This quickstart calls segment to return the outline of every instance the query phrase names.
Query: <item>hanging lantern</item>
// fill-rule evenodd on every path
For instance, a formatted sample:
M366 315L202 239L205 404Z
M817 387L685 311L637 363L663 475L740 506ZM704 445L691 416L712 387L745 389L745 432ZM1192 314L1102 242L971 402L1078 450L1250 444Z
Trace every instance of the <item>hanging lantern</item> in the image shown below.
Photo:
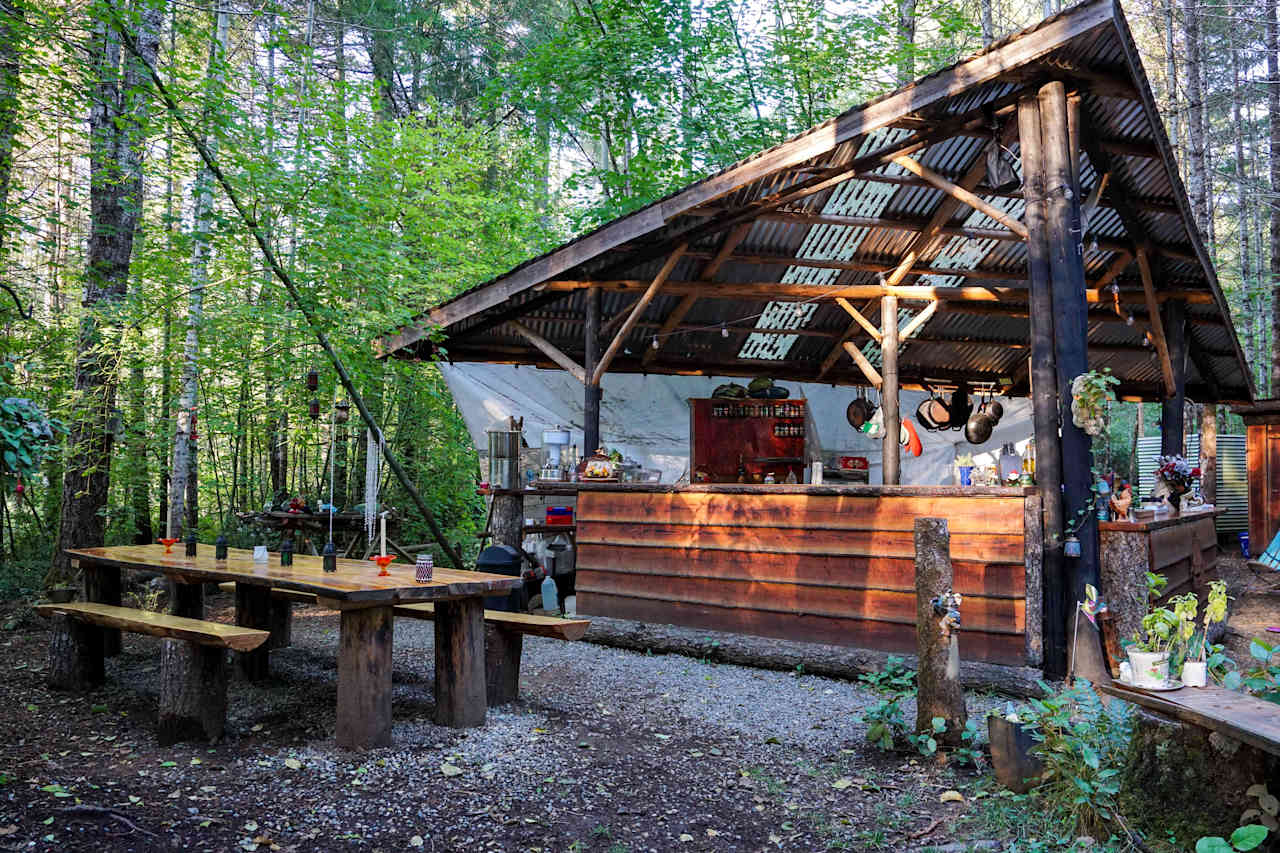
M340 400L335 405L335 423L340 425L348 422L350 418L350 403L345 400Z
M318 420L320 413L320 403L318 399L314 398L310 401L309 408L309 413L312 420Z
M305 381L306 389L311 392L315 392L318 388L318 372L315 368L311 368L306 374Z
M337 560L335 545L331 540L324 545L322 552L322 567L324 572L336 572L337 568L336 560Z

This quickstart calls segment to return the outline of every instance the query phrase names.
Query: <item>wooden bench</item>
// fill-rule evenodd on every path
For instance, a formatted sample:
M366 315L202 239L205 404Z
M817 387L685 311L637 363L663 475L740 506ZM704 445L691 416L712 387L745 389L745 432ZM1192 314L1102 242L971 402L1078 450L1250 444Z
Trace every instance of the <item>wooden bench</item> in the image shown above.
M587 619L566 619L557 617L486 609L483 614L486 625L485 649L486 699L489 708L513 702L518 698L519 676L523 636L527 634L569 641L581 640L591 623ZM401 604L392 608L395 617L434 620L435 609L433 603ZM436 642L438 646L448 639L441 637L437 626Z
M1273 755L1280 756L1280 706L1250 695L1216 686L1189 688L1166 692L1151 692L1131 687L1120 682L1098 686L1098 691L1121 699L1166 717L1188 723L1231 738Z
M225 650L248 652L266 643L270 635L265 631L144 610L91 602L39 605L36 611L51 618L54 633L49 646L49 683L52 688L78 690L102 683L105 679L103 660L103 628L166 638L161 649L160 701L158 735L161 746L190 738L221 739L225 726L227 677Z
M523 634L570 641L581 640L591 623L585 619L571 619L485 609L484 616L486 627L486 698L489 708L516 701L518 697L518 685ZM289 614L292 603L315 604L317 597L313 594L274 587L271 592L273 602L271 648L287 647L291 616L278 616L279 611ZM435 605L428 603L394 605L393 612L395 617L425 620L435 620ZM235 583L224 583L219 586L223 591L234 592Z

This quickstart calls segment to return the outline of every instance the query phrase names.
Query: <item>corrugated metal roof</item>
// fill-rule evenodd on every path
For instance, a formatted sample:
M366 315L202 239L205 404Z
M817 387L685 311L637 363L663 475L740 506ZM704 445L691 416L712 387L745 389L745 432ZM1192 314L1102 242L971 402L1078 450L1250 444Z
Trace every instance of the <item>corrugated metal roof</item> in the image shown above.
M1126 243L1152 243L1157 290L1202 291L1210 304L1190 304L1188 391L1195 399L1246 400L1252 397L1251 382L1212 269L1193 226L1169 145L1122 15L1108 0L1090 0L996 44L981 54L860 107L571 242L428 312L443 325L450 359L548 363L547 357L504 323L517 318L576 361L583 357L584 290L541 289L550 281L607 282L602 301L603 323L611 332L682 239L691 246L628 336L610 370L751 375L766 365L777 377L862 385L866 381L838 347L851 318L827 299L780 292L784 285L835 287L872 284L897 266L947 195L893 163L881 162L850 174L848 164L934 132L908 155L952 181L981 159L991 140L993 107L1010 108L1016 95L1057 76L1080 95L1082 153L1079 168L1081 197L1087 197L1106 169L1109 182L1083 236L1086 275L1094 281L1113 264ZM1025 298L982 301L976 288L1025 288L1027 246L985 213L962 205L900 284L968 289L964 302L947 301L899 358L904 382L1004 376L1025 381L1028 333ZM1127 393L1153 397L1161 392L1162 372L1145 339L1145 312L1137 266L1131 263L1114 282L1129 301L1119 313L1107 303L1090 306L1090 366L1112 368ZM997 191L979 184L976 195L1017 220L1025 213L1020 189ZM750 223L744 237L710 282L701 282L704 269L737 223ZM389 343L410 356L430 353L423 330L412 328ZM706 290L680 322L651 346L663 323L694 288ZM715 289L748 284L752 296L716 297ZM925 303L902 301L903 324ZM875 306L855 299L873 323L879 318ZM864 348L870 338L856 327L850 340ZM1019 171L1017 141L1005 146ZM835 353L840 357L826 373L819 367ZM1119 209L1134 208L1127 222Z

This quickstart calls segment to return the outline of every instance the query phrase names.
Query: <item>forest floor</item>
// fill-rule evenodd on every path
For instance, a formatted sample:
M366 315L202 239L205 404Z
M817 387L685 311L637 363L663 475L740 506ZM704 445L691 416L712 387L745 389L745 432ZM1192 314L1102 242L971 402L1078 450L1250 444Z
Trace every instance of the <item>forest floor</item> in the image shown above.
M491 712L485 727L458 731L432 725L433 624L399 619L394 633L394 747L359 754L339 752L333 742L338 621L335 612L296 607L292 647L272 652L272 679L264 686L231 679L227 739L215 745L156 746L158 640L126 634L122 656L108 660L108 684L86 696L50 692L43 683L48 632L44 622L15 603L0 615L0 851L296 850L597 851L929 850L1002 849L1061 849L1029 801L1001 789L989 774L935 760L882 751L867 743L861 714L885 696L853 682L530 637L525 640L520 702ZM978 721L1005 699L969 692L968 713ZM231 620L231 596L210 597L209 618ZM916 711L908 699L902 709L911 721Z

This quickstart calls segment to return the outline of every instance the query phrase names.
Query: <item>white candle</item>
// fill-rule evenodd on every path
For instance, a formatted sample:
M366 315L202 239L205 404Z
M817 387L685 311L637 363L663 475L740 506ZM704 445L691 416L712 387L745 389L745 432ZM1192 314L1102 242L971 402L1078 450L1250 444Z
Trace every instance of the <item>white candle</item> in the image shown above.
M386 549L386 514L385 512L380 515L381 525L380 523L381 545L380 555L385 556L387 552Z

